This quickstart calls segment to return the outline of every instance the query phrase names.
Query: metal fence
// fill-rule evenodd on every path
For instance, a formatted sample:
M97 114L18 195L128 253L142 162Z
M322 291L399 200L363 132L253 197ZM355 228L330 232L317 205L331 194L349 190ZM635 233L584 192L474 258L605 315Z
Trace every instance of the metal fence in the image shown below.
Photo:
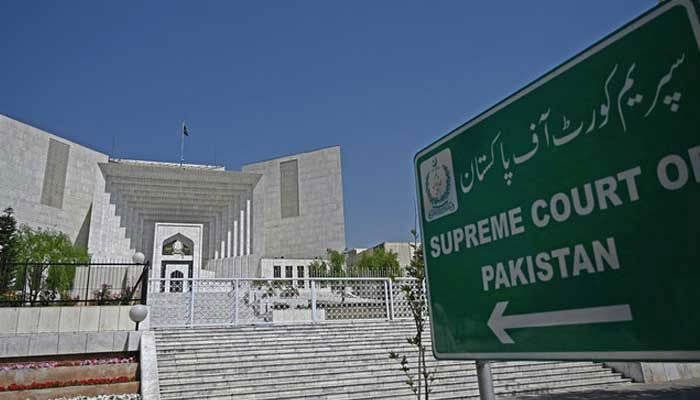
M0 307L46 306L51 305L74 305L78 304L89 305L124 305L145 302L148 268L148 264L120 263L2 263L0 267Z
M401 287L406 286L419 295L425 292L424 284L410 278L352 278L261 279L185 279L150 279L148 286L148 303L150 307L150 325L155 328L178 327L221 326L283 322L311 322L341 320L366 320L379 319L388 320L413 318L409 304Z
M326 270L316 271L312 269L309 272L309 278L377 278L400 277L403 272L401 268L394 269L388 268L364 268L351 267L338 271Z

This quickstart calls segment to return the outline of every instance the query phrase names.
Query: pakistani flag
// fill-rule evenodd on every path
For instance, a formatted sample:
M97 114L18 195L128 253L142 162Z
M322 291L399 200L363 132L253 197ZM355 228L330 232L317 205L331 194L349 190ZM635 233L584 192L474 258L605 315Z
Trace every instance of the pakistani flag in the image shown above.
M182 132L184 136L189 136L188 133L187 128L185 123L184 121L182 127L183 131Z

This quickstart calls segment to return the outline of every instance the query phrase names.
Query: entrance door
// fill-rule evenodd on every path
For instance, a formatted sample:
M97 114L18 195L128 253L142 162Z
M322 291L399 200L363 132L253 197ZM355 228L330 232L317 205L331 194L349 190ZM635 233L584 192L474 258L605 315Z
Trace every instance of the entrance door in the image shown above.
M191 280L193 277L193 261L162 261L161 266L161 286L160 291L178 293L185 291L190 291L192 286Z

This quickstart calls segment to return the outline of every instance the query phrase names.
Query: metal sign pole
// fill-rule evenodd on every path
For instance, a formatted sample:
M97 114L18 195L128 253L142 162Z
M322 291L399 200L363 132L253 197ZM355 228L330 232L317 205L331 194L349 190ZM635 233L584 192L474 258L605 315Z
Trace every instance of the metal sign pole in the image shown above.
M476 365L479 389L480 396L481 400L495 400L495 399L490 361L477 360Z

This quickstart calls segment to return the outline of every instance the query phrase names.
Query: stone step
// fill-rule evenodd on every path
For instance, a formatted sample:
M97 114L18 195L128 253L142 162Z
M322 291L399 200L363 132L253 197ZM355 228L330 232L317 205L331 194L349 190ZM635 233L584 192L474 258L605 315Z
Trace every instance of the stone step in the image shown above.
M387 352L375 353L370 352L360 354L351 352L343 356L336 353L329 358L320 359L316 356L291 358L281 363L279 358L272 357L268 359L252 357L245 361L234 358L234 362L222 359L206 359L188 360L184 362L169 362L164 360L159 366L163 373L175 371L183 373L190 371L205 371L209 369L215 371L222 369L222 366L234 366L240 370L246 371L256 368L263 370L273 369L277 366L282 365L292 368L301 367L310 369L317 368L328 368L334 365L343 365L358 359L361 363L371 363L398 364L397 360L389 360ZM493 368L494 374L516 372L525 368L532 369L555 369L579 367L592 365L603 366L586 362L572 363L538 364L536 361L507 367L496 363ZM428 357L426 361L431 365L439 365L443 366L460 365L464 368L474 369L474 364L470 362L448 361L438 361ZM416 354L406 351L408 363L415 362ZM309 366L312 361L313 365Z
M206 329L200 328L156 331L156 335L161 394L162 400L195 399L415 399L397 360L388 358L390 350L407 356L410 372L415 373L417 351L405 340L415 335L413 321L335 322L254 326ZM566 361L509 361L492 363L495 391L501 395L570 390L628 383L627 379L598 363ZM431 399L450 399L478 397L478 387L474 361L437 361L428 353L426 360L429 369L438 367ZM430 335L427 331L423 341L430 347Z
M242 370L249 370L254 367L263 370L282 365L292 368L298 367L303 368L325 368L333 363L342 364L355 360L359 360L365 363L378 362L392 364L397 364L397 361L388 359L388 352L377 352L370 349L363 352L355 352L351 351L344 354L339 352L331 353L332 359L323 359L313 354L297 355L293 358L285 359L282 364L279 357L269 357L265 358L252 356L245 361L237 357L217 358L201 358L193 360L180 361L164 360L159 362L160 371L164 373L176 371L180 373L209 369L215 371L220 370L222 365L233 366ZM540 361L533 362L521 362L514 364L495 363L493 368L494 374L505 373L525 368L557 368L561 365L568 366L576 366L601 365L587 362L570 363L562 362L555 363ZM474 362L460 361L437 361L428 355L427 361L432 365L438 363L442 365L462 365L466 368L474 369ZM410 363L415 361L416 354L414 349L404 349Z
M248 400L263 400L322 399L373 399L378 398L415 400L415 396L405 383L401 385L383 387L372 391L359 389L351 392L337 393L328 393L322 388L295 390L290 391L280 388L276 391L261 393L244 394L212 393L203 394L193 398L202 399L221 400L225 399ZM473 390L473 385L457 384L443 385L436 388L431 394L431 399L460 399L478 396L478 391ZM189 395L173 394L160 395L162 400L190 399ZM472 394L465 397L465 393Z
M397 390L401 391L408 388L402 375L394 375L394 380L385 379L381 376L366 376L362 378L340 379L331 381L297 382L282 382L276 381L273 386L268 382L231 387L227 382L220 385L209 385L204 388L192 385L180 387L161 388L161 395L163 399L172 398L215 398L219 396L235 396L237 400L253 394L255 399L266 398L273 398L282 399L289 395L294 395L300 397L312 397L316 394L328 396L332 394L346 396L350 393L366 393L371 395L363 398L375 398L378 393ZM497 394L511 394L553 388L575 387L617 383L621 382L620 375L601 373L582 374L579 380L563 379L549 376L527 380L522 380L516 384L494 381L494 387ZM466 375L441 378L435 382L435 388L447 386L461 386L462 390L466 389L471 390L478 394L478 382Z
M162 358L158 360L160 368L208 365L237 364L241 366L260 365L273 365L283 363L305 362L310 363L333 361L358 357L372 357L379 359L388 360L389 348L367 346L358 348L343 348L343 350L308 351L301 354L290 352L266 353L242 355L224 354L206 354L196 353L185 356ZM390 349L400 354L414 354L415 349L406 345ZM440 361L444 363L461 363L458 361ZM428 353L428 359L433 360L432 356Z
M544 385L534 385L527 388L521 388L515 392L505 390L498 386L493 389L498 398L508 398L505 396L534 394L561 393L604 388L628 384L628 381L616 382L612 383L604 379L599 380L590 380L583 384L560 382ZM430 398L434 400L479 398L478 386L468 385L456 385L445 387L439 385L431 386L431 391ZM403 396L398 395L396 392L392 393L388 392L374 392L369 396L364 392L358 392L345 395L341 395L330 397L300 397L296 396L288 397L277 397L277 399L284 400L308 398L331 398L347 400L376 399L401 399L410 400L415 399L415 395L411 393ZM256 399L273 399L276 397L256 397Z
M206 339L192 338L169 342L159 340L160 345L159 350L176 350L188 348L195 348L213 345L236 346L255 345L273 343L278 343L282 337L285 341L320 342L333 341L345 341L349 340L360 341L376 338L379 334L381 337L404 338L414 337L416 333L406 330L398 330L391 332L371 332L363 334L357 333L342 335L320 335L314 334L282 335L278 337L273 336L253 338L228 338ZM423 332L423 337L428 339L432 336L427 332Z
M182 374L190 372L198 372L205 373L209 371L215 372L221 370L223 366L227 366L233 371L241 371L246 373L249 371L273 371L277 369L292 368L321 369L347 365L364 365L374 363L379 363L390 362L397 365L399 362L388 359L388 353L375 353L351 354L343 357L337 356L331 359L298 358L287 360L283 364L274 359L268 360L252 359L246 362L224 362L217 360L210 362L186 363L177 364L173 363L159 365L159 369L165 377L169 373L177 372ZM467 368L474 368L474 364L468 362L446 361L441 361L440 365L450 366L453 365L461 365ZM406 359L410 362L415 362L417 357L414 353L409 353ZM431 365L438 362L433 359L429 358L427 360Z
M162 334L177 334L182 332L197 331L201 331L211 333L226 331L233 329L244 329L257 331L261 329L274 330L280 328L284 329L293 328L306 328L320 326L329 326L331 325L341 327L361 327L370 324L382 324L395 326L397 324L413 324L413 320L409 318L405 319L396 319L392 320L382 319L365 320L357 319L335 320L322 320L312 324L308 321L293 321L269 323L242 323L238 325L224 326L219 325L187 327L165 328L156 328L156 332Z
M231 357L231 354L237 354L236 358L240 360L252 357L294 358L301 353L305 356L316 355L321 356L328 353L336 353L343 354L355 351L365 352L372 351L383 351L387 353L390 351L404 351L411 348L405 341L398 340L394 341L390 340L386 341L378 339L372 342L351 344L330 343L330 345L318 346L317 347L300 345L296 346L290 344L286 346L283 345L262 347L257 351L238 351L234 348L229 348L221 350L217 348L203 349L196 351L172 353L157 353L159 358L163 360L182 361L190 359L217 358L222 358ZM430 342L425 344L430 347Z
M387 364L398 367L398 362L390 359L384 354L373 354L363 357L350 357L337 360L318 362L310 364L305 360L292 360L292 362L282 364L276 363L270 365L266 364L253 363L242 365L217 363L193 365L172 366L160 369L160 379L167 379L171 377L190 376L220 376L225 367L226 374L254 374L273 373L277 371L286 372L290 370L305 368L309 370L331 370L335 368L341 368L362 367L373 364ZM510 374L517 374L521 371L558 370L563 373L593 366L603 368L601 364L586 362L559 362L553 363L549 362L533 363L522 362L516 365L504 365L500 363L492 363L492 371L495 376ZM467 361L439 361L429 358L425 360L430 369L434 366L447 367L457 366L464 370L475 371L475 363ZM407 356L409 367L416 366L417 355L412 353Z
M157 333L156 337L159 342L165 344L187 344L193 337L200 341L226 341L230 340L251 341L262 340L266 338L276 339L280 337L287 337L292 338L305 337L326 338L358 335L363 336L371 336L378 333L385 334L391 332L405 332L412 335L416 333L411 325L406 325L393 327L387 326L373 327L363 330L359 328L349 329L345 331L338 332L339 327L330 328L325 325L316 329L279 330L279 332L269 331L258 333L251 335L251 331L243 331L236 328L232 328L233 332L226 334L206 335L193 332L186 335L170 336L164 336ZM429 329L424 332L429 335Z
M281 383L292 376L294 380L329 379L359 377L369 374L373 376L394 376L399 370L398 363L394 365L376 364L361 366L349 366L345 368L339 367L332 369L299 371L294 373L282 370L261 373L229 374L223 372L217 375L204 376L183 374L179 376L168 378L161 378L161 382L174 385L191 384L195 385L243 382L247 383L254 380L273 379L277 383ZM565 375L572 375L572 379L577 379L582 373L600 373L609 374L611 371L600 366L595 365L566 370L562 369L552 369L520 371L508 374L496 374L493 379L519 382L518 379L528 379L540 376ZM473 368L466 369L458 364L451 366L437 366L437 375L442 376L454 374L465 374L476 379L476 374ZM428 370L432 370L435 364L428 366Z
M382 326L413 325L413 319L400 319L390 320L384 319L362 320L349 320L324 320L316 322L302 321L252 323L242 323L238 325L222 326L202 326L171 328L164 329L156 328L155 333L161 335L177 335L189 332L195 332L207 334L211 334L228 333L232 331L253 331L257 332L299 329L315 329L325 326L347 330L348 329L366 327L370 324L377 326Z
M162 343L159 341L158 351L163 354L211 348L260 348L260 346L279 345L294 346L317 346L320 344L343 343L362 343L375 342L379 340L388 341L392 341L406 343L407 339L415 336L413 333L393 332L376 333L372 335L348 335L336 337L308 337L301 335L298 338L282 336L275 338L252 340L236 340L199 341L196 339L192 339L184 343ZM431 343L431 335L424 333L423 338L426 343Z
M300 344L295 343L260 346L257 349L246 346L241 349L234 347L216 347L212 346L207 348L178 352L157 352L158 356L165 360L183 360L195 358L226 356L234 352L241 357L271 355L284 358L288 355L296 355L300 353L319 354L337 351L337 349L342 349L347 352L352 350L371 349L375 350L396 351L407 348L409 346L406 341L399 338L391 339L380 338L372 341L362 342L334 342L319 344L312 343L308 344L304 343ZM431 342L425 342L425 346L430 348Z
M341 373L382 373L382 371L392 371L392 373L399 371L399 364L394 360L384 359L373 363L357 364L346 363L346 367L336 365L333 369L327 367L317 368L313 366L304 370L294 369L292 365L283 364L288 369L280 368L273 370L261 368L250 372L236 373L219 364L220 368L218 372L210 370L208 374L199 374L195 371L178 371L178 374L171 374L169 380L164 374L163 381L168 382L196 381L200 382L229 380L234 381L248 380L250 376L255 379L270 378L281 374L283 378L290 375L299 376L310 376L314 375L319 377ZM592 372L601 371L610 372L610 370L598 364L568 365L560 367L552 366L548 368L544 366L536 366L532 367L522 366L516 369L512 367L501 371L494 367L494 379L515 379L521 377L526 377L555 374L562 375L575 375L575 373L588 371ZM475 374L474 364L457 365L446 365L429 362L428 366L429 370L438 365L438 371L454 371ZM412 364L416 360L409 360ZM413 364L408 366L413 368Z
M407 338L414 337L411 335L398 333L388 334L388 335L360 337L334 338L329 339L323 338L318 339L314 338L304 339L295 341L290 338L285 338L283 343L279 339L275 340L248 342L235 342L223 341L207 343L208 342L193 342L188 344L176 345L163 345L158 347L157 351L161 354L174 354L199 350L204 350L215 348L223 351L233 349L240 351L251 349L258 349L264 346L275 346L292 348L296 348L352 344L362 344L376 342L395 343L406 343ZM430 336L424 335L423 340L425 344L430 344L431 340Z

